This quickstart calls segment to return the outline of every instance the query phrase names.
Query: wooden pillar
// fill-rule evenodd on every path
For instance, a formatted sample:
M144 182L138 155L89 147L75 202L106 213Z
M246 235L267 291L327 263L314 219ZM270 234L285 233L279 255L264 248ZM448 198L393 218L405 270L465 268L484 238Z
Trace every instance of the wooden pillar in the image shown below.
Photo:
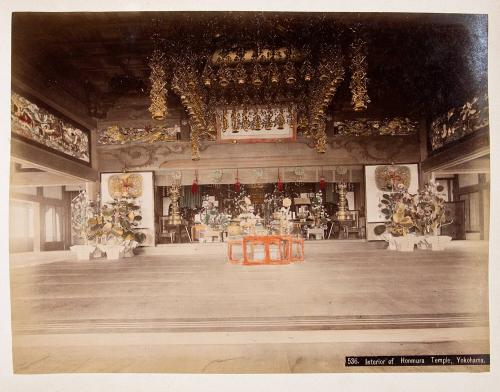
M100 190L100 183L98 182L86 182L85 184L85 188L88 196L91 201L95 201L97 197L97 195Z
M41 230L42 230L41 223L41 204L39 203L33 203L34 208L33 215L33 251L36 252L40 252L41 250L41 237L42 239Z
M428 155L428 151L427 147L428 141L428 135L427 122L425 118L421 118L419 122L419 136L420 158L420 163L427 159ZM431 180L431 172L423 173L421 165L419 165L420 176L419 177L419 185L421 186Z
M459 195L459 181L458 176L459 175L455 174L452 182L453 186L453 200L451 201L458 201L460 200Z
M35 232L34 237L34 251L44 251L45 231L45 227L44 204L42 203L43 197L43 187L37 187L37 195L38 203L36 203L34 222L34 228Z
M485 205L484 201L485 193L485 187L486 181L485 174L478 174L478 184L479 212L479 216L480 236L480 240L484 240L486 236L485 217Z

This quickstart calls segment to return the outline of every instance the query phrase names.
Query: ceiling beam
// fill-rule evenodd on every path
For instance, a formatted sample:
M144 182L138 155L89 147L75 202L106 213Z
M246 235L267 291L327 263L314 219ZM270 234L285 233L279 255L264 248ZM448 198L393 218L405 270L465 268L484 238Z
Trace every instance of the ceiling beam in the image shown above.
M97 181L99 177L97 171L93 168L42 149L18 139L11 138L11 159L15 162L49 172L75 179L80 181L80 183L88 181Z
M463 164L486 156L490 154L489 133L489 129L485 128L474 133L468 137L436 154L429 157L422 163L421 168L424 173L437 172L441 172L446 169L450 169L455 166Z
M23 172L21 173L16 173L11 176L10 185L11 188L22 187L55 186L74 185L81 185L86 184L84 180L72 177L45 172Z

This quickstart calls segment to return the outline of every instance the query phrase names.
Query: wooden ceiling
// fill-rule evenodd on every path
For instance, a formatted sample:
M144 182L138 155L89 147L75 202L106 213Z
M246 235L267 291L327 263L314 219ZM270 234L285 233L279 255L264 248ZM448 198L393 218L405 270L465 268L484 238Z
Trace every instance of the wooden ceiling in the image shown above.
M369 54L368 91L372 101L367 113L388 113L432 116L464 101L486 87L487 73L487 17L479 15L437 14L316 13L170 12L109 12L105 13L14 13L12 34L13 74L28 64L36 69L44 85L65 90L86 106L93 116L103 118L119 97L138 96L142 102L149 91L147 61L152 49L151 34L154 20L160 17L160 33L170 45L170 51L178 51L188 47L207 52L239 43L260 41L293 45L316 45L322 42L339 41L346 47L350 27L360 23L368 40ZM331 111L350 114L349 75L335 96ZM181 105L174 95L169 95L170 105Z

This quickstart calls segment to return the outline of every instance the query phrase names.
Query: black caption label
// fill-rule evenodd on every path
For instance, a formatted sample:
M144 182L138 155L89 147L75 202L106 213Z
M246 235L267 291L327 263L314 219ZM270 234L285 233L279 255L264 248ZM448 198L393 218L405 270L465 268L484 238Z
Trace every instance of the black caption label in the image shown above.
M455 354L453 355L414 355L410 356L406 355L382 356L346 356L345 366L431 366L442 366L465 365L490 365L490 354Z

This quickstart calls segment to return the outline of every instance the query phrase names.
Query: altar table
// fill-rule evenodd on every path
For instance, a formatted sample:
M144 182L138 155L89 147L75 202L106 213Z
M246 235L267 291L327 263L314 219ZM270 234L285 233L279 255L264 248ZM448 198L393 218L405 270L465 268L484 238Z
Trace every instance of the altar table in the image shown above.
M244 265L279 264L288 264L294 262L299 262L304 261L304 238L297 238L287 235L254 235L252 236L245 236L240 239L230 239L227 241L228 245L228 260L232 263L240 263ZM233 252L233 247L239 244L242 248L242 259L235 258ZM263 258L256 257L259 249L263 250Z

